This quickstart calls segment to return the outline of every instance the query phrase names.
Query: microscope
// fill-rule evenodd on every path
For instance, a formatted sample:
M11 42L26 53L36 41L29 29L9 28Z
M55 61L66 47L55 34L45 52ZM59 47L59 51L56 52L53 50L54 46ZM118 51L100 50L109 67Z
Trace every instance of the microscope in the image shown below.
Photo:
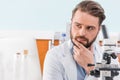
M103 45L104 51L103 52L102 59L101 63L96 63L95 65L95 69L90 72L90 75L96 77L94 78L98 78L101 77L102 79L103 80L113 80L114 77L119 75L120 68L118 64L115 64L111 63L111 61L117 58L116 46L116 42L115 44L111 39L109 39L105 25L100 26L102 27L103 36L104 38Z

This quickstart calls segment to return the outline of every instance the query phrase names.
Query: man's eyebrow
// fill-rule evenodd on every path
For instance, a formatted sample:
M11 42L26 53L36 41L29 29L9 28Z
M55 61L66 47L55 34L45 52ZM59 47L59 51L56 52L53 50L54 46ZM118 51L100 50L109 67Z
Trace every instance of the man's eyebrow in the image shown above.
M96 27L93 25L84 25L87 27ZM82 25L82 24L78 22L73 22L78 25Z
M91 25L87 25L87 27L96 27L92 25Z
M75 22L75 24L83 25L81 23Z

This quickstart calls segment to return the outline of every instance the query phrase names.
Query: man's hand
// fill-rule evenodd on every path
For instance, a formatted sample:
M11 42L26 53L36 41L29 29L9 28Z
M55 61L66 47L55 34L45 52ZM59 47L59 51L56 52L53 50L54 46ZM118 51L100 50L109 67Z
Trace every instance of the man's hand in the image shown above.
M93 51L92 47L88 49L89 48L84 47L81 43L77 42L74 38L73 41L75 44L73 47L74 56L73 54L73 56L75 60L80 66L84 68L87 74L89 74L92 69L93 71L94 67L95 66L91 66L91 67L87 65L90 64L94 64L94 58L93 53L92 49Z

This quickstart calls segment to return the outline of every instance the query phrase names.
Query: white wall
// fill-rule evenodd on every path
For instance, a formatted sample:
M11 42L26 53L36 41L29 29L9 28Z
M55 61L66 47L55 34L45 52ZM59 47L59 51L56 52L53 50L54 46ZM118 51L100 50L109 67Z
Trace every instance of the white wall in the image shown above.
M33 30L50 31L66 31L65 28L68 22L70 22L71 14L71 12L74 7L77 3L81 1L82 0L0 0L0 30L11 30L15 29L20 30ZM119 26L120 26L119 20L120 16L120 10L119 5L120 1L118 0L110 0L112 1L104 0L95 0L99 2L105 9L107 17L106 21L104 22L109 29L110 31L115 32L119 32L120 28Z

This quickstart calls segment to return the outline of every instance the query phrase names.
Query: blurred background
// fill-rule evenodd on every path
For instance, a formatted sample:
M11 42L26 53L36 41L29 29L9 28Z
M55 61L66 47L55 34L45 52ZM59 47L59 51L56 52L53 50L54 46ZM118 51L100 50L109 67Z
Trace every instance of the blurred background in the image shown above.
M12 30L33 30L50 31L66 31L66 28L65 28L68 23L70 23L72 9L74 8L77 3L81 1L82 0L0 0L0 30L7 30L5 29ZM109 0L95 0L98 2L102 5L105 10L105 13L107 17L105 21L104 22L105 25L109 28L109 32L120 32L120 24L119 20L120 16L120 10L119 5L120 1L118 0L113 0L115 1Z
M69 39L70 22L73 8L82 0L0 0L0 80L42 80L42 75L44 60L47 51L55 46L56 46L64 42L64 41ZM116 45L118 41L120 46L120 24L119 20L120 16L120 1L118 0L95 0L98 2L102 5L105 11L106 16L106 20L103 23L107 28L108 33ZM102 42L103 41L102 30L99 35L97 40L98 42Z

